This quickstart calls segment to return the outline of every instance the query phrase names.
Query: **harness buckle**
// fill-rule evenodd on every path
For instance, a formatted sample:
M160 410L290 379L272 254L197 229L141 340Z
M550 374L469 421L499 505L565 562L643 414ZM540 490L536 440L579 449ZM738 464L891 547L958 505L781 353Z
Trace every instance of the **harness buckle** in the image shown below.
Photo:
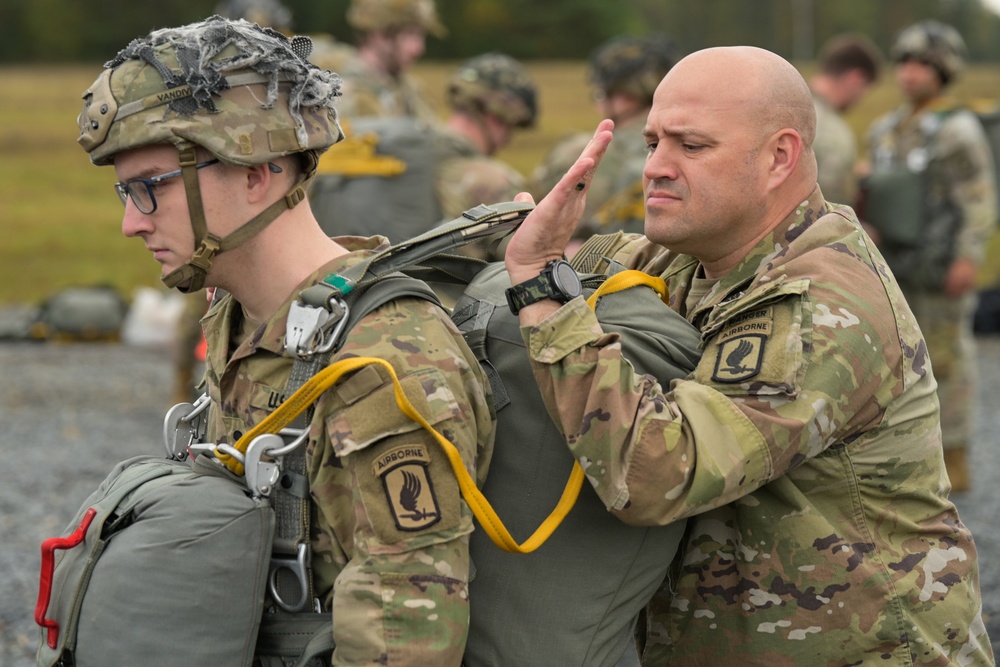
M292 302L287 319L285 343L286 353L307 360L316 354L323 354L334 348L346 326L350 308L344 300L337 298L328 302L328 308L310 306L297 301Z

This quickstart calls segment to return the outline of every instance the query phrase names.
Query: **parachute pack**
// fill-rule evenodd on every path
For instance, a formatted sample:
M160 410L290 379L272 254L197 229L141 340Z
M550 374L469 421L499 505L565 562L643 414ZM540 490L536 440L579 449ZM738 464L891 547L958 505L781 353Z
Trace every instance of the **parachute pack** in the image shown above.
M225 451L239 458L244 477L237 477L209 457L215 444L198 445L200 417L210 400L176 406L167 416L164 433L172 459L198 454L192 464L146 457L121 464L83 506L62 536L45 541L37 620L44 629L37 664L204 664L204 645L212 643L212 665L299 665L328 664L333 645L331 613L314 611L301 579L308 570L308 543L279 554L283 511L274 508L289 459L305 439L290 425L292 404L307 404L356 365L385 361L351 358L319 368L276 411ZM467 285L452 315L486 370L497 411L497 436L487 484L479 491L460 462L452 466L478 523L470 545L473 568L470 574L471 625L464 665L574 665L615 664L627 648L639 611L662 584L683 531L684 522L653 528L628 527L613 518L590 488L547 413L534 380L517 322L506 306L504 291L510 283L502 266L448 253L449 249L514 228L532 206L512 203L477 207L459 219L384 251L337 280L302 291L298 307L327 312L290 322L286 346L344 335L362 314L403 293L436 300L423 283L403 275L442 278ZM664 384L691 373L700 355L696 330L664 303L647 278L636 286L591 298L599 319L608 330L621 333L626 356L639 372L651 373ZM573 259L584 274L585 293L594 292L617 267L607 260L622 234L590 241ZM262 613L269 600L279 602L279 613ZM348 310L338 307L342 297L352 300ZM545 526L520 545L537 525ZM186 579L172 591L173 578Z
M436 197L434 184L435 170L434 143L431 129L416 119L405 117L363 117L344 123L345 140L333 146L322 156L308 194L312 210L324 231L330 236L383 234L394 243L417 236L442 220L442 213Z

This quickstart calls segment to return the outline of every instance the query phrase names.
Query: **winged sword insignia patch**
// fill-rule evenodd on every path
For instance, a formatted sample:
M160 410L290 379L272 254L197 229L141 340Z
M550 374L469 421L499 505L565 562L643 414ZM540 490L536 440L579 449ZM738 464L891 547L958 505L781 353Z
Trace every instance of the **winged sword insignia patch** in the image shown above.
M764 346L768 336L760 334L747 334L726 340L720 345L712 380L722 383L732 383L745 381L757 375L760 371L762 366Z
M397 528L401 531L415 531L422 530L438 522L441 518L441 513L430 477L427 473L427 467L430 462L426 449L421 445L409 445L392 448L381 455L373 462L373 471L382 480L382 486Z

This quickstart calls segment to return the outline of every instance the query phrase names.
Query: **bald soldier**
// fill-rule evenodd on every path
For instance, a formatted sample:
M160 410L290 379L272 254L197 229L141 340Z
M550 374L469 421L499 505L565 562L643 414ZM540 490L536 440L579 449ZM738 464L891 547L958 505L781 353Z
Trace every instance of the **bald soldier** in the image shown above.
M604 120L580 158L513 236L505 258L513 285L535 286L518 303L520 321L539 386L572 451L607 507L628 524L662 524L691 516L672 577L649 606L640 641L644 665L993 665L993 653L982 621L977 555L971 535L948 497L933 373L919 329L889 269L848 207L824 202L812 149L816 120L809 88L791 64L772 53L748 46L701 50L680 61L659 85L644 133L650 151L643 175L647 234L616 254L626 264L666 279L671 306L700 330L705 354L693 374L664 387L652 376L638 376L622 358L620 337L605 333L581 298L567 299L550 275L584 209L586 190L611 137L612 122Z

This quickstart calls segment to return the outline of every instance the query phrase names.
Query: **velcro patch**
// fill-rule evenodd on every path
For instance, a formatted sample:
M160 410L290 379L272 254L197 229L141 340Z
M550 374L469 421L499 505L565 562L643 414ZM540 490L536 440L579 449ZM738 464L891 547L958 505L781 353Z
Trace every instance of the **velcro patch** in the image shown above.
M381 479L383 489L394 519L396 527L401 531L417 531L425 529L441 520L441 513L431 480L426 470L431 461L425 447L419 444L398 446L380 454L372 463L373 473Z

